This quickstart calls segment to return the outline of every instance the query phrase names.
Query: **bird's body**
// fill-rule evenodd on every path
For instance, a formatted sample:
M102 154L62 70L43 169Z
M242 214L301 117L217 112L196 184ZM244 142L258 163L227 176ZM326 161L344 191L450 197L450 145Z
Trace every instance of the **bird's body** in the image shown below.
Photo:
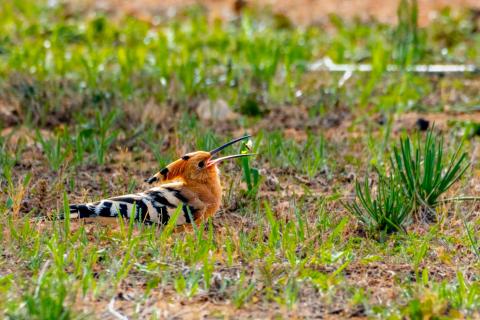
M117 217L121 216L126 219L133 219L140 222L147 223L154 223L164 225L168 223L179 206L182 211L176 221L176 225L182 225L196 219L202 211L203 204L195 198L196 197L184 189L182 183L174 183L163 186L156 187L140 193L123 195L106 199L96 202L70 206L71 218Z
M214 215L220 207L222 195L222 190L217 165L221 160L246 156L251 154L244 154L229 156L212 160L213 155L235 142L248 138L247 136L228 143L210 152L200 151L187 154L168 165L152 177L145 181L149 183L158 183L158 185L143 192L114 197L91 203L70 205L70 218L94 218L101 217L114 218L119 216L145 223L151 223L166 225L174 215L177 209L181 211L175 222L177 226L187 226L195 222L197 223Z

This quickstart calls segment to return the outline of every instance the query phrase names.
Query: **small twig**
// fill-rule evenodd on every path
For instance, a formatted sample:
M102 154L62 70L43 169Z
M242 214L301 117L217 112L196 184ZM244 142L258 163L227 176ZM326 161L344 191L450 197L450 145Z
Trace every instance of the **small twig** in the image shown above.
M128 317L125 316L120 313L114 308L115 298L112 298L110 301L110 302L107 309L109 313L113 315L116 319L123 320L128 320Z

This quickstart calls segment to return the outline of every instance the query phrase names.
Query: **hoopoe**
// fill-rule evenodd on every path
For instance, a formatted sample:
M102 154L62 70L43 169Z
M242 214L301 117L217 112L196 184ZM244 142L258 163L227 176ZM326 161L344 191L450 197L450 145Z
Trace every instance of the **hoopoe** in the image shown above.
M175 222L177 227L188 227L193 221L197 224L215 214L220 207L222 196L222 187L219 177L217 165L223 160L255 155L250 153L232 155L214 159L215 155L227 147L237 142L250 138L248 134L246 136L233 140L209 152L199 151L185 154L179 159L171 163L144 182L151 184L158 182L157 186L140 193L130 194L114 197L91 203L70 205L70 218L90 218L103 217L114 218L120 215L128 220L132 218L140 222L166 225L179 206L182 211Z

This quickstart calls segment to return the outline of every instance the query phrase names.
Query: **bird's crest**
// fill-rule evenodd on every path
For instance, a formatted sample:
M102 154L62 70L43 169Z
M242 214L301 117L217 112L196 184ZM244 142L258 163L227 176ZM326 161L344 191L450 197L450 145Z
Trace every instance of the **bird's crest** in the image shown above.
M239 138L235 139L211 151L198 151L186 154L168 165L157 173L145 181L149 183L160 182L165 182L178 179L186 180L190 179L195 180L202 180L207 179L209 175L216 172L216 165L224 160L255 155L250 153L237 154L219 158L213 159L215 155L227 147L237 142L250 138L250 134Z

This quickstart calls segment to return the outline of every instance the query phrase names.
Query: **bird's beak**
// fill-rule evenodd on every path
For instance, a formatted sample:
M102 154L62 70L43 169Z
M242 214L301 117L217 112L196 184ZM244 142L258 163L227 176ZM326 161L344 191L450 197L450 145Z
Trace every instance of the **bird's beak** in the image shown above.
M224 160L243 157L256 155L252 153L244 154L239 154L227 156L215 159L209 159L207 163L207 167L209 167L215 165ZM210 152L210 153L212 157L227 147L233 144L243 140L248 139L252 136L249 135L245 135L245 136L235 139L211 151Z
M241 154L231 155L215 159L211 160L213 159L208 160L207 165L207 167L218 164L220 162L229 159L231 159L243 157L252 156L257 155L254 153L247 153L245 154Z
M227 147L237 142L247 139L251 137L250 135L246 135L240 138L235 139L219 147L209 152L213 156Z
M211 158L215 155L227 147L237 142L247 139L251 137L249 134L244 136L233 140L209 152L211 156L209 160L207 160L206 166L209 167L216 164L224 160L243 157L255 155L256 154L250 153L240 154L227 156L219 158L213 159ZM163 175L165 177L168 172L168 168L164 168L164 169L153 176L149 178L144 180L146 182L150 184L161 180Z

